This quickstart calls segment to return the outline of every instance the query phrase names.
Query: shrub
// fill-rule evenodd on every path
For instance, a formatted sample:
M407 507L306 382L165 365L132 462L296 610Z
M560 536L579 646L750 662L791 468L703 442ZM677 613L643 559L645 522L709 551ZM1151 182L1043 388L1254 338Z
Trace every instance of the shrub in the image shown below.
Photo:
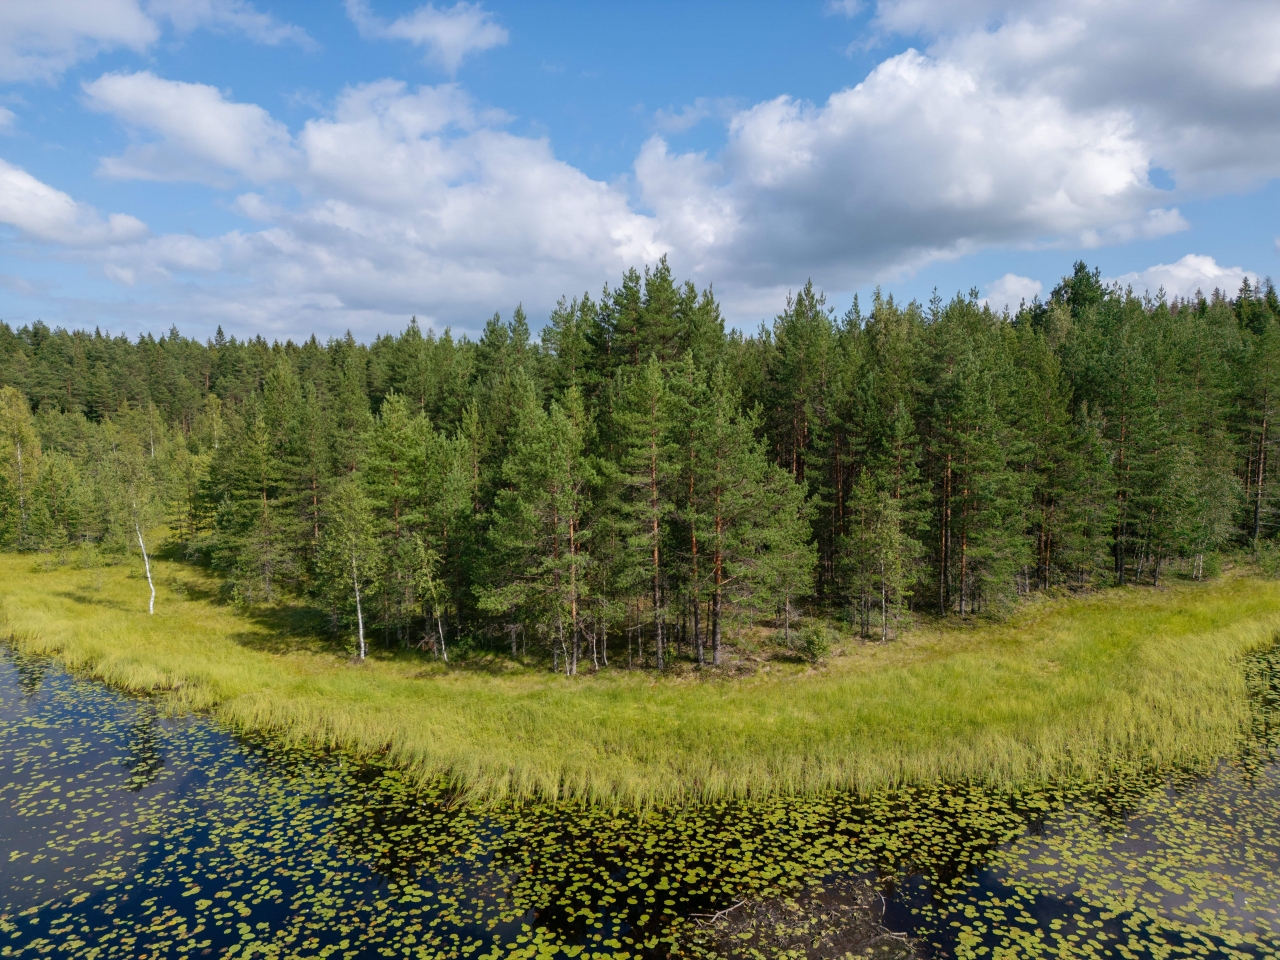
M799 631L799 648L803 655L812 662L817 662L827 657L833 648L837 637L834 631L824 626L816 625L807 627Z
M1256 558L1257 564L1262 573L1269 578L1274 579L1280 578L1280 545L1273 541L1266 541L1258 544Z

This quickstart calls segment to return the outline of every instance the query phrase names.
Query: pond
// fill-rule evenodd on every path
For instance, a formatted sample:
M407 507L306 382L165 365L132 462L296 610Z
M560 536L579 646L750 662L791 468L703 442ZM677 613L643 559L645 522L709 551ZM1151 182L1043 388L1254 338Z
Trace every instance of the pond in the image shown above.
M385 765L235 735L203 716L167 716L160 701L130 697L66 674L55 663L0 650L0 957L399 957L841 955L948 957L995 956L1272 956L1280 952L1280 768L1274 763L1280 705L1280 653L1258 654L1245 664L1256 706L1254 727L1236 754L1203 771L1118 769L1097 783L1067 783L1010 794L971 784L940 784L859 797L773 799L631 814L538 803L479 810L456 802L445 784L422 790Z

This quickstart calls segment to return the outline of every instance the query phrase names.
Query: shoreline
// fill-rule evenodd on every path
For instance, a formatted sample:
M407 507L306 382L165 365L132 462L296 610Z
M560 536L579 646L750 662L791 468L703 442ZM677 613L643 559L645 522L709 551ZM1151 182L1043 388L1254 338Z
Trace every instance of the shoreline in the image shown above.
M9 588L0 602L0 627L22 651L53 655L71 670L133 692L165 695L176 707L207 712L233 728L387 757L422 781L444 778L472 800L573 799L612 807L643 807L758 796L858 791L950 777L1010 786L1132 761L1191 762L1228 751L1249 715L1245 684L1235 660L1280 635L1280 584L1236 573L1205 584L1181 583L1164 589L1124 588L1030 604L1003 624L924 627L886 645L857 643L822 667L793 667L711 682L669 681L620 669L569 679L529 668L441 667L418 654L381 652L366 664L353 665L314 637L288 633L288 609L243 611L215 602L214 579L198 568L164 559L154 564L159 593L154 617L146 614L146 588L129 566L43 568L33 555L3 554L0 573Z

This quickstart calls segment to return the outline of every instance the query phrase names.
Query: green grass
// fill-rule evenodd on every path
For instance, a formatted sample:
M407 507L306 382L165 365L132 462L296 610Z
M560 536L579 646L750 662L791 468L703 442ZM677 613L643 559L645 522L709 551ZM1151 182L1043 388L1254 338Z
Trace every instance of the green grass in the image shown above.
M208 710L237 727L370 752L383 750L420 777L446 776L478 800L509 796L568 797L620 805L672 803L717 797L859 789L947 776L1013 784L1080 770L1095 774L1120 761L1189 762L1230 750L1250 713L1238 657L1280 634L1280 584L1235 574L1211 584L1113 590L1087 597L1034 602L1007 624L922 628L889 645L852 644L822 667L780 664L737 679L663 678L620 670L571 680L542 670L435 666L415 655L384 655L358 665L314 638L293 632L290 609L246 613L216 602L216 584L197 568L158 561L156 615L147 617L145 581L129 565L91 569L48 565L30 556L0 555L0 631L27 652L54 654L74 669L128 690L167 693L182 706Z

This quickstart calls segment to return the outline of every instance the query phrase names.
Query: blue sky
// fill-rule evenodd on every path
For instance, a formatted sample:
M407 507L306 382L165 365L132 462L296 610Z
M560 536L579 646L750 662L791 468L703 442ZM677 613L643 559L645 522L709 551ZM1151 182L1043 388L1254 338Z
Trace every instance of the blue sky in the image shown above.
M538 323L561 296L591 291L666 253L677 275L714 286L729 322L750 330L781 309L787 292L811 277L839 310L876 287L918 299L975 287L998 306L1047 291L1078 257L1133 286L1186 294L1276 272L1280 184L1280 5L1249 0L1145 4L1123 0L882 0L878 3L418 3L393 0L13 0L0 6L0 318L127 331L226 332L273 337L398 331L412 314L435 327L476 332L487 316L522 303Z

